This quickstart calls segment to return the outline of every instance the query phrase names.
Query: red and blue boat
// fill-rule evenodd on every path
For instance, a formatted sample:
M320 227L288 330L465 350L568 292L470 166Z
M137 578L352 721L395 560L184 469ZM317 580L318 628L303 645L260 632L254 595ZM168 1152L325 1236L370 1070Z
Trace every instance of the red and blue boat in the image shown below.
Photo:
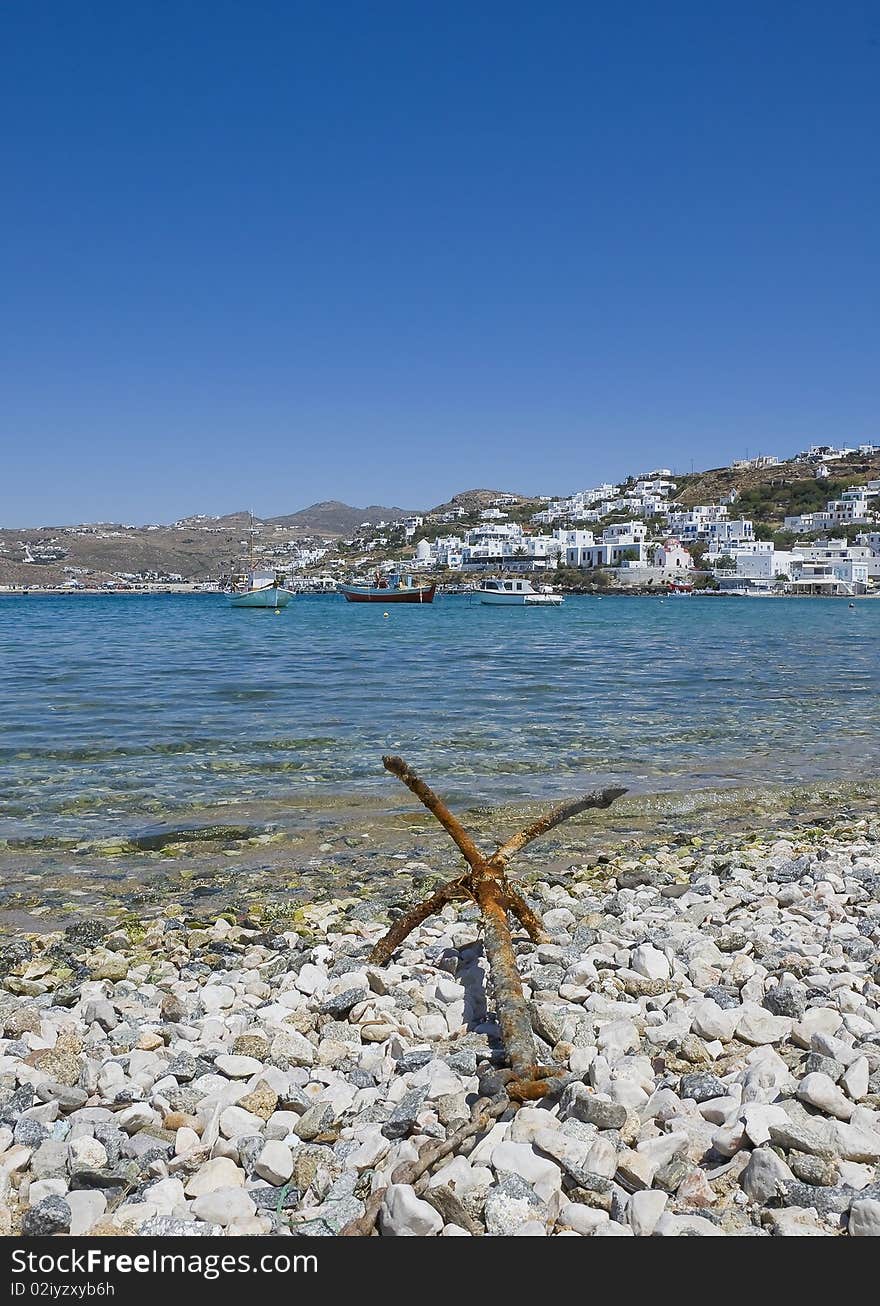
M373 603L413 603L417 604L433 602L436 590L436 582L424 579L411 574L400 575L393 573L387 576L377 572L371 584L339 583L338 588L348 602Z

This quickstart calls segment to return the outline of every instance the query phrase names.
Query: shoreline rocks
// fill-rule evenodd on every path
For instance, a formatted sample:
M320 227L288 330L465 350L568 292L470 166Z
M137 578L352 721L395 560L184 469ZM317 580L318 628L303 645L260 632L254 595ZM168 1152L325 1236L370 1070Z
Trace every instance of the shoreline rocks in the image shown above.
M658 845L648 853L607 855L600 885L595 864L526 879L523 886L550 939L537 946L517 935L516 947L540 1057L565 1072L547 1099L498 1116L467 1154L451 1155L415 1185L393 1181L396 1169L460 1129L503 1056L476 911L464 905L426 921L381 969L367 959L388 921L381 909L346 898L301 909L302 928L271 934L251 918L191 921L173 912L131 933L112 929L25 936L8 952L0 987L0 1200L9 1233L24 1237L89 1233L334 1236L380 1191L379 1236L872 1236L880 1232L880 828L866 820L835 828Z

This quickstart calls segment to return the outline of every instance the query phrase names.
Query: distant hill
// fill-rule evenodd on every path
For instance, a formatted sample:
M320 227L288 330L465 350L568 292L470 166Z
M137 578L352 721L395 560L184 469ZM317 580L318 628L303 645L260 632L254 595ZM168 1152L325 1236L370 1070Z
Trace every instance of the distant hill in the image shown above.
M461 509L470 514L479 512L487 508L496 500L503 497L513 498L518 502L528 501L529 497L511 492L495 489L472 489L455 494L449 502L441 504L430 510L433 513L440 513L449 512L456 509Z
M396 507L386 507L374 505L363 508L354 507L338 501L324 501L310 506L292 514L263 519L273 525L279 525L319 534L348 535L364 522L375 524L381 521L396 521L412 515L412 511Z

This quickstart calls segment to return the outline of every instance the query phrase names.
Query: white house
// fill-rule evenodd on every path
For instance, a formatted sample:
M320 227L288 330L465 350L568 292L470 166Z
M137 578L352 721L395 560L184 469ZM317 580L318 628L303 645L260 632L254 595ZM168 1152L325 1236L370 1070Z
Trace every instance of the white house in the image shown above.
M731 469L765 468L779 465L780 461L778 457L770 455L759 455L753 459L738 460L731 463Z
M585 539L566 548L564 554L566 565L580 568L613 567L626 562L642 565L645 559L645 543L647 528L641 520L606 527L599 542L586 543L586 537L592 540L592 532L579 532Z
M729 551L731 547L735 547L751 543L754 539L754 527L752 521L747 519L740 519L731 521L720 520L712 521L706 524L704 537L709 545L709 553Z
M785 516L784 521L784 530L798 534L807 534L823 528L820 520L824 514L814 513L805 513L797 515Z
M880 531L860 533L857 537L857 543L869 548L872 554L880 555Z
M709 505L698 505L688 509L670 510L667 519L667 524L671 532L684 543L691 543L708 538L708 529L711 523L722 521L728 517L728 507L723 504L713 504Z
M734 569L716 570L714 574L721 588L739 591L771 590L790 578L793 555L791 551L775 549L772 542L762 541L730 551L729 556L734 564Z
M792 561L790 588L794 592L841 594L864 594L868 585L868 568L863 564L851 559L840 559L836 561L815 561L803 558L794 557Z
M464 540L457 536L449 535L439 537L433 542L422 540L416 547L416 557L421 564L429 564L438 567L459 570L462 564L465 545ZM426 557L424 545L428 551Z
M404 519L402 524L404 528L405 538L408 540L412 539L419 527L421 527L424 520L422 516L411 516Z
M865 580L880 573L880 569L875 565L879 561L874 555L869 544L858 543L850 546L844 537L835 539L823 539L809 543L798 543L793 546L793 556L805 562L825 564L833 568L839 579L845 580L850 579L850 565L865 569ZM863 579L860 573L858 579Z
M827 501L825 511L790 516L784 519L786 529L800 533L833 529L841 525L869 523L876 519L877 496L880 491L880 483L870 482L866 485L851 487L843 491L840 499Z
M652 476L637 480L635 486L636 492L643 496L656 496L660 498L666 498L677 489L677 483L660 476Z
M564 529L558 528L552 533L559 542L561 551L565 553L570 549L591 548L595 543L594 532L581 528Z
M622 544L629 546L640 544L647 538L647 527L642 520L631 520L626 522L609 525L603 530L602 537L603 543L612 544Z

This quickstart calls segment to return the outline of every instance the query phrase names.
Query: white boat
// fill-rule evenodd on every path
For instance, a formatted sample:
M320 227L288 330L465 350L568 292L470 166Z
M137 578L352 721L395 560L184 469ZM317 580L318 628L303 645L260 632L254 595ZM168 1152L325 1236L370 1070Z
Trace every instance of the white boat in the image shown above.
M246 562L229 577L221 581L220 588L230 595L230 606L237 608L268 609L278 611L287 606L294 593L284 587L285 575L274 569L256 569L254 553L254 529L253 514L249 512L249 533L248 556Z
M287 605L292 596L291 592L283 587L281 575L273 571L252 571L234 577L230 589L230 606L238 608L258 608L279 610Z
M564 601L563 597L553 592L552 587L545 585L536 589L528 579L499 579L497 580L484 580L477 590L481 604L509 606L560 606Z

